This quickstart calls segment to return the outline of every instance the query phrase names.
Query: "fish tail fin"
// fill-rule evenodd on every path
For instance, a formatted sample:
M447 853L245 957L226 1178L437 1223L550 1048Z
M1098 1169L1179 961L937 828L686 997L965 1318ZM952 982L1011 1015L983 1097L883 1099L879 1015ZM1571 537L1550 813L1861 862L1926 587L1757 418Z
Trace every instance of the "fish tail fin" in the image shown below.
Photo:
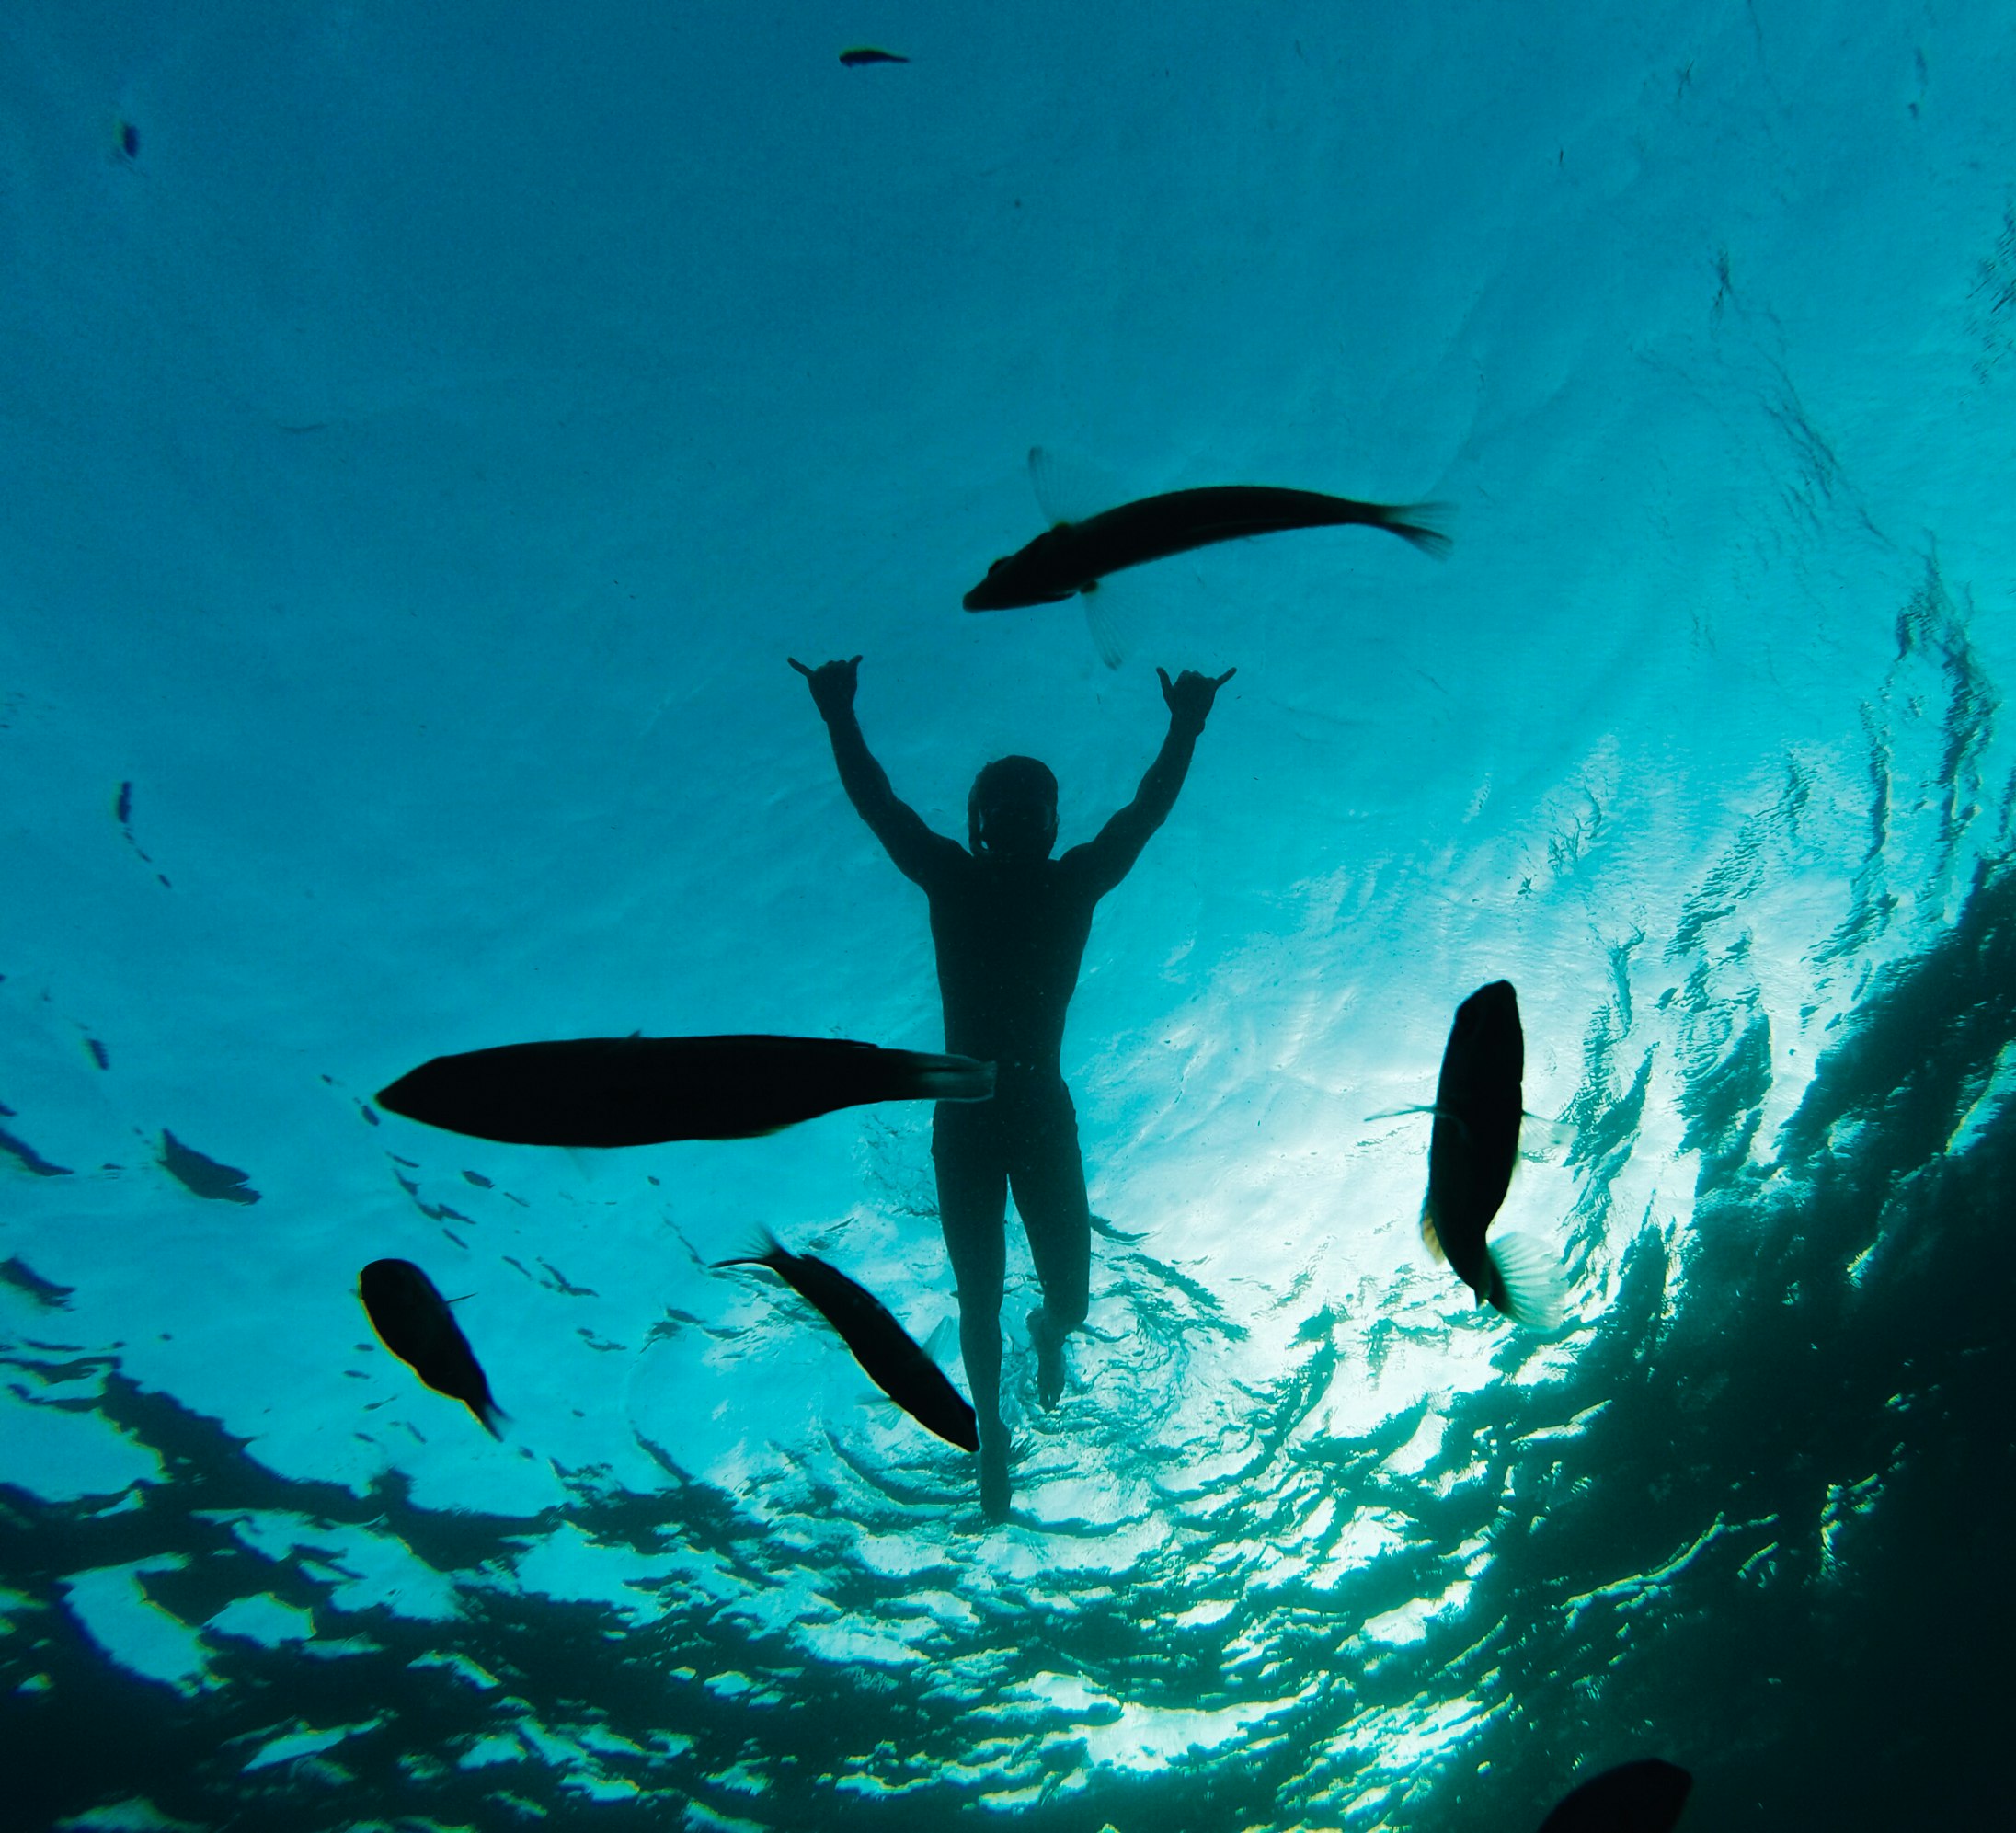
M766 1228L759 1230L756 1241L742 1254L709 1263L710 1266L716 1270L738 1266L763 1266L774 1271L781 1270L781 1263L788 1257L787 1253L772 1232Z
M951 1101L978 1101L990 1098L994 1092L996 1065L962 1056L916 1053L914 1071L915 1091L918 1097Z
M1445 559L1452 545L1452 538L1444 524L1454 517L1454 506L1445 501L1383 507L1378 525L1394 533L1433 558Z
M1516 1322L1536 1330L1552 1331L1561 1324L1565 1306L1565 1284L1562 1270L1541 1244L1516 1232L1492 1238L1486 1251L1505 1297L1493 1302Z
M1446 1262L1447 1255L1438 1236L1431 1204L1425 1197L1420 1217L1420 1231L1425 1246L1437 1263Z

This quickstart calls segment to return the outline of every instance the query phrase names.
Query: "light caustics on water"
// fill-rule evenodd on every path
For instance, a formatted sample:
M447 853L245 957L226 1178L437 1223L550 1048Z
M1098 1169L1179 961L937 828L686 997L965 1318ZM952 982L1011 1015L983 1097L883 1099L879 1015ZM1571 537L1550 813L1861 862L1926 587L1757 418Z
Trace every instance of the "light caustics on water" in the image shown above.
M1962 445L2007 418L2015 264L1985 104L2002 52L1869 25L1829 106L1822 29L1751 15L1583 46L1592 86L1536 125L1532 95L1400 37L1364 54L1428 117L1378 116L1422 192L1368 197L1346 262L1300 154L1367 157L1344 125L1381 106L1317 27L1211 69L1281 143L1203 165L1119 65L1117 127L1040 152L1002 123L1080 117L1047 64L1019 103L932 99L951 52L906 28L900 68L819 64L800 125L672 200L718 260L629 270L576 222L643 208L654 163L625 142L544 199L518 139L388 123L352 175L177 139L218 45L159 52L121 98L77 31L45 21L6 226L25 249L9 322L42 353L9 398L45 457L9 457L0 713L14 884L0 932L0 1744L39 1753L20 1799L48 1826L1397 1828L1530 1827L1575 1778L1655 1752L1696 1772L1689 1826L1884 1825L1977 1806L2010 1610L1997 1577L2011 1494L2004 1240L2016 1159L2016 761L1999 720L2011 655L2004 498L1909 430L1934 396ZM763 1232L847 1268L956 1377L959 1349L921 1108L859 1108L766 1138L580 1156L437 1134L372 1108L368 1093L417 1061L510 1037L819 1031L935 1047L923 907L844 808L788 655L859 651L870 741L942 831L982 757L1028 750L1056 764L1068 843L1125 794L1155 741L1154 665L1237 668L1170 822L1098 916L1066 1048L1100 1226L1091 1314L1060 1410L1037 1405L1026 1256L1012 1229L1006 1402L1018 1446L1013 1521L980 1521L970 1459L902 1415L783 1287L714 1267ZM1136 663L1110 675L1061 612L959 613L974 562L1019 540L1015 453L1088 407L1153 452L1137 398L1172 372L1195 384L1192 469L1460 505L1447 568L1306 536L1163 563ZM1428 1100L1454 1002L1500 975L1518 984L1532 1123L1504 1220L1560 1251L1569 1310L1552 1335L1483 1312L1418 1239L1429 1121L1370 1116ZM355 1279L380 1259L425 1266L510 1417L501 1443L373 1343ZM1937 190L1953 225L1886 277L1927 326L1889 370L1815 314L1869 253L1828 163L1907 240ZM1184 263L1184 307L1094 287L1079 235L1147 147L1176 181L1111 232L1120 269ZM296 100L452 62L354 20L269 75ZM510 265L520 212L589 264L601 317L530 269L471 300L469 251ZM322 275L402 276L441 343L410 348ZM599 52L596 119L659 132L622 44ZM1188 250L1176 225L1243 198L1260 241ZM1347 295L1358 260L1411 289L1418 331ZM636 331L670 285L723 351ZM72 159L73 117L98 95L142 125ZM523 139L553 154L587 105L567 80ZM1132 312L1143 352L1045 367ZM809 198L758 260L744 199ZM477 118L501 129L525 92L482 62ZM150 303L94 290L103 341L68 304L123 264ZM1386 372L1336 380L1334 312ZM1479 186L1450 122L1488 134L1504 186ZM945 397L875 384L899 344ZM413 202L516 197L475 228ZM1001 216L983 249L952 236L978 200ZM331 200L304 248L292 184Z

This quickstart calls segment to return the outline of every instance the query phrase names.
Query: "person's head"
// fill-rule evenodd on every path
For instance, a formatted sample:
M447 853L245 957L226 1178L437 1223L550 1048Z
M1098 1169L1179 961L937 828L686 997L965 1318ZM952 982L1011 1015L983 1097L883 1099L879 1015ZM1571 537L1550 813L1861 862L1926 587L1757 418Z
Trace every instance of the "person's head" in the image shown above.
M1031 757L1010 756L987 763L977 775L968 796L969 842L973 853L1006 858L1041 859L1048 855L1055 842L1058 827L1056 778L1047 766Z

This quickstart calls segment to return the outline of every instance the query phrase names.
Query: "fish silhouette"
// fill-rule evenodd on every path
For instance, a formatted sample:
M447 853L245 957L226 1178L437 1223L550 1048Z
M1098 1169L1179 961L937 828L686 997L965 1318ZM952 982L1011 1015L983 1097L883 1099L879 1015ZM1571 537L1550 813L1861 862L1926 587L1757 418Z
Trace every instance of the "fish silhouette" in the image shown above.
M1550 1330L1559 1323L1564 1301L1561 1277L1543 1249L1523 1235L1508 1234L1487 1242L1487 1232L1504 1201L1518 1155L1522 1109L1523 1039L1515 989L1502 979L1479 989L1460 1004L1445 1050L1434 1104L1427 1191L1422 1212L1422 1233L1432 1253L1445 1258L1477 1296L1521 1323Z
M980 1100L992 1094L993 1065L961 1057L888 1049L850 1040L758 1035L598 1038L510 1045L434 1059L384 1088L375 1099L391 1112L454 1132L507 1142L567 1147L619 1147L694 1139L736 1139L765 1134L845 1106L891 1100Z
M974 1410L880 1301L856 1282L818 1257L794 1254L766 1232L762 1250L713 1263L717 1267L750 1265L769 1267L808 1300L837 1331L861 1368L889 1398L930 1431L966 1452L978 1452L979 1441Z
M1442 556L1451 544L1439 523L1446 504L1385 505L1287 487L1240 485L1208 487L1151 496L1089 515L1061 515L1055 460L1040 447L1030 452L1032 476L1053 525L1015 553L996 560L961 602L973 613L1061 602L1082 593L1094 638L1108 666L1117 666L1122 658L1117 632L1108 628L1094 595L1102 579L1119 571L1207 545L1299 529L1355 524L1385 529L1430 555Z
M444 1300L425 1272L411 1261L388 1257L366 1265L359 1277L359 1292L375 1333L391 1352L412 1367L426 1387L465 1403L493 1438L499 1436L497 1422L503 1417L491 1396L487 1380Z
M1678 1821L1693 1781L1687 1770L1655 1758L1628 1763L1602 1772L1564 1797L1543 1821L1538 1833L1669 1833Z

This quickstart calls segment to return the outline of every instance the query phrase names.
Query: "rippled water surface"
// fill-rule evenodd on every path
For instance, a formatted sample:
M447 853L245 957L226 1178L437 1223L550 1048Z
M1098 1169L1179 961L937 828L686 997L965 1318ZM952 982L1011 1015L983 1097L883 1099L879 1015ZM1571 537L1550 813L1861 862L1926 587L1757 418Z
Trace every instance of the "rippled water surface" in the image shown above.
M1346 19L1334 8L687 9L440 17L363 4L169 17L30 5L0 61L0 1770L9 1827L1397 1829L1530 1827L1577 1778L1652 1753L1695 1772L1687 1827L1882 1827L1993 1815L2011 1617L2001 1565L2016 1485L2005 1245L2016 1164L2016 776L2003 700L2015 675L2016 45L1996 8L1424 9ZM1028 1256L1012 1225L1004 1392L1017 1447L1012 1520L982 1520L969 1458L916 1428L775 1281L709 1266L767 1228L872 1288L964 1386L922 1107L850 1109L772 1138L589 1154L482 1143L379 1113L372 1092L428 1056L521 1038L767 1030L938 1045L925 907L846 805L795 657L860 655L866 738L924 819L958 835L974 769L1008 750L1053 764L1068 846L1131 796L1166 721L1153 669L1233 667L1174 815L1097 916L1065 1045L1096 1216L1092 1308L1060 1408L1036 1404ZM968 616L959 595L1042 526L1024 461L1037 442L1112 499L1234 480L1456 506L1449 564L1350 528L1212 548L1114 581L1128 660L1106 670L1074 604ZM1504 1219L1565 1264L1569 1316L1546 1335L1475 1309L1417 1226L1437 1067L1456 1002L1492 978L1518 984L1532 1115ZM391 1254L430 1270L511 1417L499 1443L380 1347L355 1297L357 1270Z

